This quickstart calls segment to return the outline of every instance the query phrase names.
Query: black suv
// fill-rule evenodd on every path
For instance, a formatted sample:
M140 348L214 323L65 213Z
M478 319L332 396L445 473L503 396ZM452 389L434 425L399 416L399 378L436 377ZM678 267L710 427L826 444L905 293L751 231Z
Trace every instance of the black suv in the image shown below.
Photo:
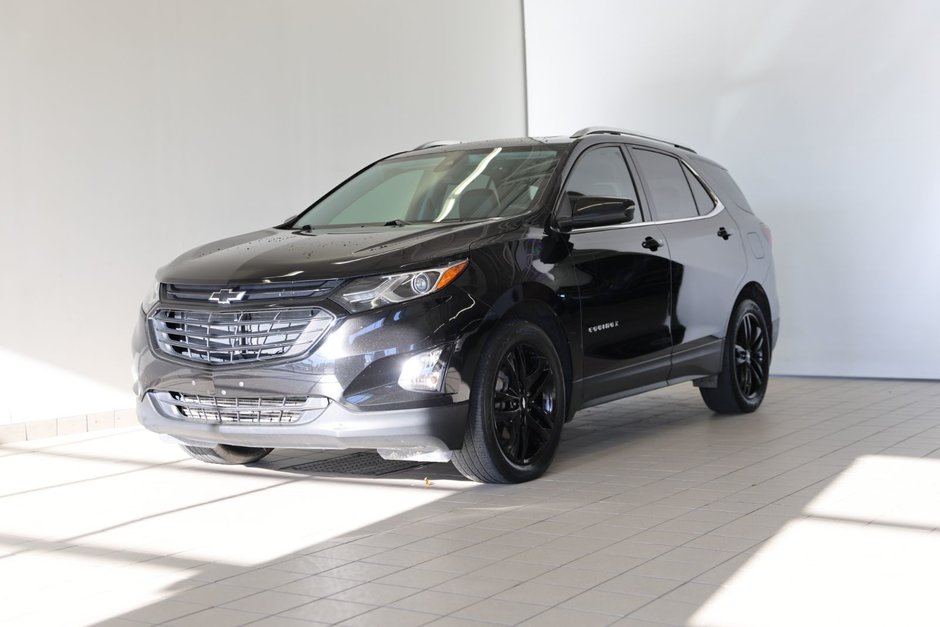
M157 287L143 304L133 342L139 419L146 428L171 436L195 458L214 463L251 463L277 448L369 448L390 459L450 461L470 479L487 482L522 482L542 475L554 457L563 425L581 408L679 382L694 381L708 407L719 413L753 412L763 401L779 318L769 234L724 168L680 145L616 129L588 128L566 137L512 139L469 143L434 142L372 163L282 225L211 243L186 253L159 271Z

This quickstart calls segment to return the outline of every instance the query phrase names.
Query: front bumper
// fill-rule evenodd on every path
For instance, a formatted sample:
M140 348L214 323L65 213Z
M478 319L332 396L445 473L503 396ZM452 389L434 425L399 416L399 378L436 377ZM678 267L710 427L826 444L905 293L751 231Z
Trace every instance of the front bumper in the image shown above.
M138 402L137 413L141 424L149 430L170 436L184 444L196 446L223 444L265 448L298 448L331 449L360 448L400 451L404 456L413 457L446 452L461 446L468 404L460 403L444 406L383 411L354 412L337 403L331 403L313 419L292 424L206 424L184 420L171 415L152 393L148 393Z
M353 315L335 309L336 323L310 352L302 358L219 367L169 358L157 347L146 315L141 312L133 342L139 420L145 428L190 445L230 444L250 447L335 449L348 448L375 448L385 456L413 457L461 448L467 419L469 394L481 338L490 310L459 289L443 297L422 299L399 306ZM326 408L304 414L303 419L288 423L208 422L181 415L164 401L170 393L230 399L243 398L285 397L314 399ZM442 392L417 392L404 389L397 384L404 362L411 356L444 345L450 358Z

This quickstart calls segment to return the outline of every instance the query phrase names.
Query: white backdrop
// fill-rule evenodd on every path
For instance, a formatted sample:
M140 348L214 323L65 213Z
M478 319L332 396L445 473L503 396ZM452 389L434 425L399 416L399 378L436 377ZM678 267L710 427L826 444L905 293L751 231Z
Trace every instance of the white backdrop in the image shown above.
M585 125L608 124L657 134L690 146L728 167L757 211L773 230L782 314L781 336L773 370L780 374L940 378L940 288L940 36L940 3L930 0L857 1L675 0L656 2L614 0L524 0L529 127L532 135L568 134Z
M378 157L433 139L523 135L525 128L524 81L521 3L500 0L448 2L433 0L320 2L219 0L145 2L141 0L2 0L0 19L0 423L130 408L129 342L137 308L158 266L198 243L281 222L349 174Z
M158 266L194 244L278 222L367 161L431 138L481 138L524 134L528 114L530 135L565 134L588 124L611 124L676 138L727 165L773 230L783 312L782 338L775 360L776 373L940 378L940 336L937 331L940 213L940 37L940 4L926 0L893 2L732 0L604 1L525 0L525 44L520 4L501 0L455 2L359 0L343 3L233 0L146 2L137 0L3 0L0 27L0 423L103 411L129 406L128 343L136 308Z

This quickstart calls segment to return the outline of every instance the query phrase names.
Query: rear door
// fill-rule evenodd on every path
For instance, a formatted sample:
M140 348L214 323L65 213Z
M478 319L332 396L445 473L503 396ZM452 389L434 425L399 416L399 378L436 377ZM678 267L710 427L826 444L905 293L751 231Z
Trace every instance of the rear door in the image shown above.
M585 400L612 398L624 392L665 381L668 375L671 344L669 324L670 286L670 260L664 237L658 226L650 223L649 214L637 192L633 176L628 167L623 146L618 145L601 145L587 150L579 156L565 184L560 212L570 211L569 199L578 195L628 198L638 203L633 222L610 226L573 229L569 236L570 253L563 262L578 287L583 351L583 385Z
M717 372L720 368L721 347L733 306L746 270L746 259L741 236L733 220L717 198L686 163L673 155L644 147L632 146L630 152L639 172L653 215L668 243L673 265L672 279L675 296L671 318L671 332L673 340L672 368L669 377L671 382Z

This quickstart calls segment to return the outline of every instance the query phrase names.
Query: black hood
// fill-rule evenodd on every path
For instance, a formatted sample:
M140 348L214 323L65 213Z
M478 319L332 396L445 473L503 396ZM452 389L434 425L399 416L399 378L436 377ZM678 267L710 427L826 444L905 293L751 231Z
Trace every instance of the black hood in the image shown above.
M168 283L234 283L264 280L298 280L340 278L375 274L413 268L466 254L471 244L496 225L489 221L461 224L420 224L400 226L362 226L318 229L308 232L270 228L221 240L198 247L180 256L158 272L158 280Z

